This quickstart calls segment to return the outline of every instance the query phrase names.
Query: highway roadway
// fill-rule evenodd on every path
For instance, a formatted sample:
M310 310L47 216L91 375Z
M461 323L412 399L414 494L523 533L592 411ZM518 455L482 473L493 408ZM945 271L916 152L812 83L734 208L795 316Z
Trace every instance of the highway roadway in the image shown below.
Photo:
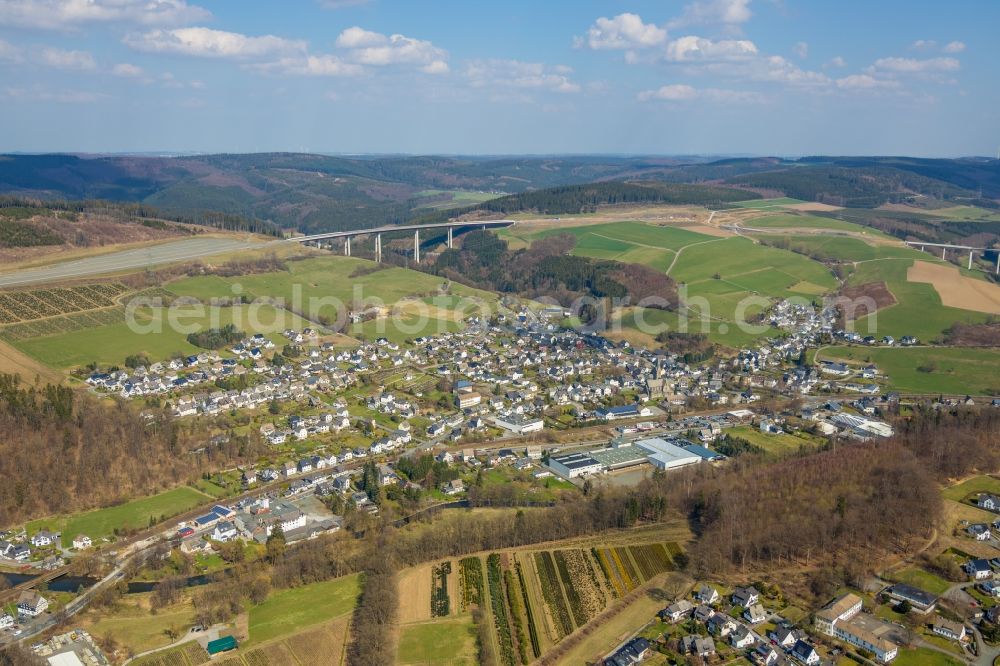
M237 250L264 247L266 242L233 238L208 237L204 238L188 238L140 248L136 248L33 268L0 274L0 288L58 281L94 275L109 274L156 265L188 260Z

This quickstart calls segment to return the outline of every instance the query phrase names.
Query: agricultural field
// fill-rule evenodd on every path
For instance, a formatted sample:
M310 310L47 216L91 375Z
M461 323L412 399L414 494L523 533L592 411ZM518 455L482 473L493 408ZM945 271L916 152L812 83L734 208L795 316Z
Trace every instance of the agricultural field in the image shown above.
M814 215L785 213L752 218L746 221L744 226L752 228L774 229L787 228L818 229L823 230L846 231L869 235L875 238L890 238L881 232L853 223L832 218Z
M293 633L303 628L346 616L353 611L361 588L360 575L357 574L272 593L266 601L249 609L249 642L256 644Z
M117 322L65 332L50 333L11 341L12 345L30 357L53 368L66 369L83 366L93 362L103 365L121 365L127 356L143 353L156 360L166 360L177 354L195 354L205 350L190 344L186 338L188 333L232 323L249 333L262 332L278 344L286 342L280 333L287 327L304 328L310 324L294 314L263 303L222 307L195 304L174 307L170 309L155 307L136 309L132 325L125 321L124 313L117 311L110 312L117 318ZM49 324L52 320L46 320L32 325Z
M787 243L788 249L800 254L805 254L826 261L854 262L893 258L899 258L919 260L934 260L931 256L916 249L901 245L877 244L870 244L861 239L844 236L822 235L784 235L768 234L756 236L768 241Z
M817 359L837 360L859 365L874 363L887 376L886 387L892 390L913 393L942 393L954 395L996 395L1000 390L1000 350L992 349L941 347L926 347L896 348L884 347L872 348L851 346L822 348L817 354Z
M474 666L478 661L475 627L470 614L460 616L446 619L440 619L433 622L403 625L400 630L397 661L402 666Z
M112 307L117 305L117 299L128 291L124 285L117 283L99 283L72 287L0 292L0 325L55 317L81 311Z
M115 530L134 529L143 529L149 526L152 518L158 521L165 517L169 518L211 501L211 497L190 487L183 486L159 494L134 500L115 506L62 517L49 518L33 521L26 526L27 531L32 534L42 529L60 533L64 547L70 547L74 537L80 534L85 534L95 541L112 536Z
M913 259L887 259L858 264L848 280L850 287L875 282L884 282L897 300L897 304L880 310L874 314L855 322L853 329L865 335L891 335L897 338L907 335L917 336L922 342L929 342L941 336L945 330L955 323L984 323L990 315L944 306L932 283L909 282L907 274L913 263Z
M739 208L754 209L763 209L780 208L786 206L803 204L808 202L788 197L780 197L778 198L750 200L732 203L731 205Z
M932 210L920 210L921 213L927 215L952 221L995 222L1000 221L1000 212L986 209L974 206L954 206Z

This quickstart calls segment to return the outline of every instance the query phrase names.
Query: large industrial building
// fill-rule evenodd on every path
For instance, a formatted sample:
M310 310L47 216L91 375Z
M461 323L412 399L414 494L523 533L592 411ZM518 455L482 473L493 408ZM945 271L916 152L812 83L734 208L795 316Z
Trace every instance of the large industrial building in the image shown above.
M586 453L571 453L561 455L551 456L548 465L551 469L561 476L570 479L589 474L599 473L604 470L604 465Z
M660 469L672 469L702 462L703 457L697 453L660 438L651 438L636 441L635 446L646 451L649 462Z

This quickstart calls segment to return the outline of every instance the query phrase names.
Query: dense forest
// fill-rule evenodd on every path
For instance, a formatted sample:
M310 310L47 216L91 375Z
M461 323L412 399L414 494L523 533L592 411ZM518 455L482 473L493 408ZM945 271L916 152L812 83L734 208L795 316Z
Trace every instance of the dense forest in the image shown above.
M575 238L568 234L561 234L536 241L528 249L510 250L506 241L489 231L477 230L464 235L461 247L447 250L440 254L432 268L438 274L485 289L510 293L520 293L533 298L548 297L567 307L583 295L598 299L611 298L628 299L633 303L652 298L660 299L649 306L665 308L677 304L676 284L662 273L644 266L568 255L575 244ZM587 314L598 314L588 310Z
M443 220L453 216L484 212L507 214L523 211L531 211L546 215L571 214L593 212L600 206L608 205L653 203L682 205L686 204L712 206L732 202L760 198L758 193L727 187L684 184L671 184L648 181L638 182L625 182L605 181L579 185L560 186L505 196L464 208L445 211L416 220L418 222Z
M255 233L279 237L283 235L280 227L270 222L228 213L208 210L183 213L165 211L148 204L100 200L60 200L46 201L4 195L0 200L0 224L26 220L33 216L56 217L72 222L81 214L101 215L125 223L130 223L162 229L166 228L169 222L195 225L230 231ZM0 225L0 245L4 240L3 227ZM25 244L9 243L9 247L26 246ZM19 229L31 227L20 221ZM63 242L57 238L54 243ZM189 233L194 230L182 229Z
M208 448L202 455L191 455L190 450L203 447L209 436L203 431L183 428L164 411L155 410L147 420L125 402L110 405L62 386L23 387L18 376L0 374L0 457L0 476L6 481L0 485L0 526L9 526L23 520L110 505L137 496L150 494L197 478L206 468L213 469L220 464L251 459L263 448L237 436L221 446Z
M908 199L915 193L926 193L938 199L953 199L961 197L976 197L976 193L941 181L937 181L912 172L885 166L870 167L816 166L806 168L796 167L784 170L740 175L725 181L733 185L781 192L790 197L848 207L873 208L886 203L902 202Z

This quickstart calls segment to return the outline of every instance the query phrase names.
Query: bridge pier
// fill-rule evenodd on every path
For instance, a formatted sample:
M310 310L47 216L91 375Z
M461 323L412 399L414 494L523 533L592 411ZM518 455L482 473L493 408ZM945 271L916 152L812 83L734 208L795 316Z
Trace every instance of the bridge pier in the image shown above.
M348 235L345 239L345 243L344 250L345 256L350 257L351 255L351 239Z
M447 233L447 248L453 248L453 228L448 226Z
M970 270L972 269L973 257L973 253L971 250L969 253L968 269Z
M922 245L921 244L920 249L922 252L925 251L925 247L926 246Z
M420 260L420 246L419 229L416 229L414 237L414 262L419 264Z
M382 251L381 234L376 234L376 245L375 249L376 261L380 263L382 259Z
M997 252L996 265L996 275L1000 275L1000 251Z

